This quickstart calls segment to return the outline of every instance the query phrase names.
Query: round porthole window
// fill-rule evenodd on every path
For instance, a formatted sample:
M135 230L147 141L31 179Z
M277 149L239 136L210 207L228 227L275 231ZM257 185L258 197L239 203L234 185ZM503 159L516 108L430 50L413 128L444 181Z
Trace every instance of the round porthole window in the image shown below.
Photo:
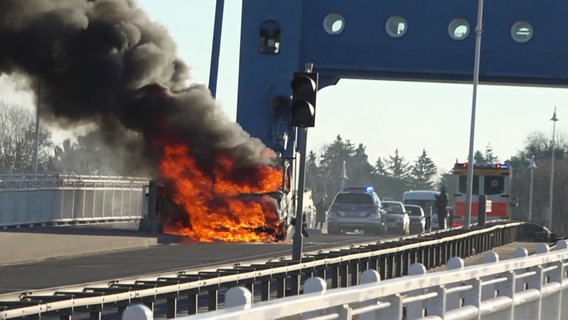
M343 32L343 31L345 27L345 21L342 15L341 15L337 13L331 13L326 15L323 21L323 25L324 29L328 34L333 35L337 35Z
M458 18L459 19L454 19L449 23L448 28L448 32L450 37L455 40L461 40L466 39L470 32L470 27L468 22L464 19Z
M533 34L533 29L531 24L525 21L519 21L515 23L514 23L512 27L511 28L511 35L514 41L518 42L519 43L523 43L527 42L532 38Z
M386 22L385 26L387 34L392 37L395 38L403 37L407 30L407 22L403 17L397 16L391 16Z

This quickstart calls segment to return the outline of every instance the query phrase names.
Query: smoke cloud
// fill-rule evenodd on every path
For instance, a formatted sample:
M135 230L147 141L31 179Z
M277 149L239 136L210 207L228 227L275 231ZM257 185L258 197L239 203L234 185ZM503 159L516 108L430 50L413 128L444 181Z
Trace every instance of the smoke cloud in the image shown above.
M153 174L155 166L152 149L148 147L150 138L181 140L189 145L195 158L205 165L211 160L216 150L222 149L229 152L238 167L269 162L263 154L264 146L258 139L251 138L240 126L227 118L203 85L188 85L189 67L176 56L176 45L165 28L155 23L131 0L1 0L0 5L0 74L27 76L30 88L36 89L40 86L40 114L43 121L65 128L88 124L93 126L109 148L122 157L127 165L122 174Z

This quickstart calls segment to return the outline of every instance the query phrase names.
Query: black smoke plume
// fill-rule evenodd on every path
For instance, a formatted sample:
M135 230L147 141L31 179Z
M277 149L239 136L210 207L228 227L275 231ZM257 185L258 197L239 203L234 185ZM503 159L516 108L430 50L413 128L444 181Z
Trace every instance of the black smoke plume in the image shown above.
M241 127L227 118L203 85L188 85L189 71L187 65L176 56L176 45L163 27L151 21L133 0L0 0L0 74L27 76L30 89L36 90L39 84L41 95L40 114L43 121L65 128L88 124L93 125L115 157L119 155L125 164L120 174L155 174L154 154L148 146L150 137L158 137L163 141L170 139L182 141L190 145L194 157L206 166L218 150L228 151L237 165L249 166L270 161L262 155L265 148L259 140L251 138Z

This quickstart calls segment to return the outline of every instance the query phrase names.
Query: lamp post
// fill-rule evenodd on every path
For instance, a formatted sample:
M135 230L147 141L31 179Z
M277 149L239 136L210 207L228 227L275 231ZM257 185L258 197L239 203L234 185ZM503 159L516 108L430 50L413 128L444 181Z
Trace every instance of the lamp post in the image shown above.
M556 106L552 117L550 120L553 121L553 127L551 147L552 151L551 158L551 166L550 187L549 191L548 222L548 227L551 231L552 229L552 222L553 200L553 192L554 172L555 150L555 125L558 120L556 113Z
M529 202L528 221L532 221L532 213L533 195L533 181L534 169L536 169L536 164L534 160L534 156L532 156L529 166L530 172L530 183Z
M38 159L39 145L40 131L39 133L40 127L40 112L39 112L41 101L41 80L38 80L37 96L36 107L35 132L34 146L32 164L32 168L34 176L34 179L37 178L38 168Z
M471 226L471 211L473 187L473 171L474 165L473 161L474 157L473 153L474 147L475 124L477 97L477 89L479 81L479 75L481 47L481 40L483 29L483 0L478 0L478 9L477 13L478 15L476 31L475 56L474 59L473 82L472 107L471 112L470 133L469 146L468 163L466 177L467 186L466 187L466 204L464 220L464 229L469 230Z

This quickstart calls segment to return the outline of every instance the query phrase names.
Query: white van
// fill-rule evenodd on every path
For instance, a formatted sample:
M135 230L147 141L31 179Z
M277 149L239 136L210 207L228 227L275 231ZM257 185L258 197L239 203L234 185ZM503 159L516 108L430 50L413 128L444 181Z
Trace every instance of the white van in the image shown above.
M407 191L403 193L403 204L415 204L421 206L428 216L429 213L431 209L433 214L437 213L436 212L435 201L436 203L436 197L439 193L438 191L426 190L418 190L414 191Z
M418 205L422 207L424 211L426 216L432 216L432 226L438 226L437 219L437 210L435 206L436 198L440 191L426 190L417 190L413 191L405 191L403 194L403 204L413 204Z

